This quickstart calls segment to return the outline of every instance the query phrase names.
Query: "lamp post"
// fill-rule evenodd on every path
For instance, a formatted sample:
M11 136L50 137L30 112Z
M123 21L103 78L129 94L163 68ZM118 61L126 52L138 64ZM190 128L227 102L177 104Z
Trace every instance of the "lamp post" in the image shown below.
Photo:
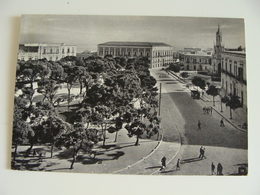
M160 82L160 86L159 99L159 109L158 116L160 116L161 102L161 84Z

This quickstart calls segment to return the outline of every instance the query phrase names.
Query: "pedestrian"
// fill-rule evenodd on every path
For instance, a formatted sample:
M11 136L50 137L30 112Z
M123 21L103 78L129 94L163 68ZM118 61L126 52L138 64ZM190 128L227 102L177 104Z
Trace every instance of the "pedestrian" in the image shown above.
M221 164L222 163L218 163L217 168L217 175L222 175L223 168Z
M216 174L215 171L215 166L212 161L211 167L211 171L212 175L215 174Z
M203 107L203 111L205 115L206 113L206 107L207 106Z
M176 166L176 170L180 170L180 159L178 159L177 162Z
M203 156L206 160L205 153L205 148L202 148L201 153L201 159L203 159Z
M162 170L166 168L166 157L164 155L163 158L161 160L162 165L160 170Z
M214 108L210 107L210 112L212 116L212 111L213 109Z
M201 123L199 119L198 122L198 130L201 129Z
M223 117L220 121L220 126L224 127L225 125L224 124Z
M200 149L199 153L200 152L199 158L201 158L203 149L203 146L201 146Z
M202 98L204 95L204 91L202 91Z

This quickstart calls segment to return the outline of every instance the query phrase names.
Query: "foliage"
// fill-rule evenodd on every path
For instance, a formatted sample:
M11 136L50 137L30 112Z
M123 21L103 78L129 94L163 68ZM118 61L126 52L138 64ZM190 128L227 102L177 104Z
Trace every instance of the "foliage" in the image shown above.
M178 71L179 73L181 68L179 64L174 64L172 63L170 64L168 69L177 73Z
M205 89L206 83L205 85L205 80L204 80L199 77L194 77L192 80L192 84L196 86L202 88L200 89Z

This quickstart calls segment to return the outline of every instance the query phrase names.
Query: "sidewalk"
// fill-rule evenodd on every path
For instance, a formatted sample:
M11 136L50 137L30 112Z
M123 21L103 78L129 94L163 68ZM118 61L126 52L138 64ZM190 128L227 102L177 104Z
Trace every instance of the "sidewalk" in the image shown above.
M230 107L227 107L223 102L221 106L221 103L220 96L216 96L214 99L215 99L215 105L213 106L213 97L204 92L204 93L203 97L201 94L200 100L204 102L202 104L206 106L206 107L210 107L211 106L215 112L216 112L225 119L224 122L226 121L227 122L234 126L236 129L247 132L248 131L246 128L242 128L242 127L244 123L248 124L247 117L247 110L244 108L238 108L234 110L231 110L232 114L232 118L231 120L230 113ZM186 80L186 84L188 84L191 86L193 86L189 80ZM171 76L173 75L177 75L175 73L171 71ZM191 90L196 88L189 87L190 91Z

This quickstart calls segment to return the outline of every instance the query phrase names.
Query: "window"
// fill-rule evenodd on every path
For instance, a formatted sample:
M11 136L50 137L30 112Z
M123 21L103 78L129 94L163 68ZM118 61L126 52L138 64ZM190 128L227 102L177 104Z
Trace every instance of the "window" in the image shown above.
M196 70L196 66L194 64L194 70Z
M46 49L43 49L43 54L46 54Z
M134 56L136 56L136 52L134 52ZM129 55L130 55L130 54L129 53Z
M128 52L128 56L132 55L130 54L132 53Z
M70 53L70 49L68 47L67 52L68 53Z
M189 65L187 65L187 70L189 70Z
M52 61L52 57L51 56L49 60Z
M59 53L59 49L57 49L56 51L57 55Z
M149 52L146 53L147 57L149 57Z
M64 47L62 50L62 54L64 54Z
M53 51L51 48L50 51L51 55Z
M140 52L140 56L144 55L142 54L144 53Z
M100 50L99 55L101 55L102 57L103 53L102 50L101 52Z
M56 62L58 59L58 55L56 58Z

